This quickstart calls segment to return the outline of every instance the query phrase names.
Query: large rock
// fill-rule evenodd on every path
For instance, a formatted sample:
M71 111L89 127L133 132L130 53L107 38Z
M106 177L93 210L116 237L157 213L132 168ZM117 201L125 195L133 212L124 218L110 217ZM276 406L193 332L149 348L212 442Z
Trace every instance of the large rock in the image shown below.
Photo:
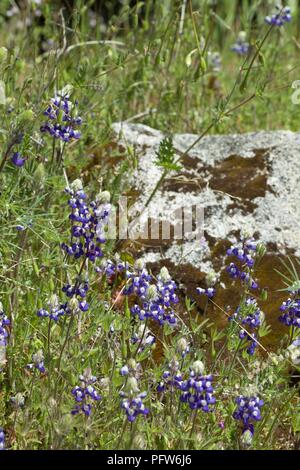
M277 316L282 294L274 291L282 287L282 283L274 268L283 270L278 255L292 254L300 256L300 186L299 182L300 166L300 134L287 131L262 132L225 136L206 136L187 155L183 154L198 137L194 134L174 134L173 144L179 157L183 155L181 161L182 169L178 172L172 172L164 181L149 204L149 216L159 220L172 220L172 215L178 207L201 206L204 210L204 240L140 240L135 247L147 262L154 267L166 263L184 285L188 294L195 298L195 287L203 282L204 275L213 269L221 273L221 281L223 288L227 281L224 272L224 261L227 247L236 242L241 232L245 231L254 235L267 245L268 252L259 274L261 284L270 288L271 297L265 309L270 314L275 330L278 329ZM134 146L138 159L138 165L129 182L135 189L134 193L135 199L131 211L132 215L142 211L162 173L162 169L155 165L156 153L160 142L164 136L161 132L140 124L115 123L113 127L119 141L126 146ZM233 307L238 301L238 290L227 298L228 287L218 299L224 305L228 300Z

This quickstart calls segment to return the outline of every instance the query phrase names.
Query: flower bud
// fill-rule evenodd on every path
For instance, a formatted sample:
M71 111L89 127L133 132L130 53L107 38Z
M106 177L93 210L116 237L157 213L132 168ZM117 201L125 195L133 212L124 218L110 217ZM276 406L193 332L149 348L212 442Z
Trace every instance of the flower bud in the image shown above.
M98 203L104 203L102 204L108 203L110 202L111 196L109 191L102 191L97 195L96 199Z
M137 261L136 259L135 266L134 264L136 270L141 271L144 267L145 264L143 260L139 259Z
M127 381L127 387L126 387L129 393L133 393L132 394L140 392L139 391L139 389L138 384L136 378L132 377L129 377Z
M130 369L135 370L137 368L137 364L135 360L132 358L131 357L128 361L128 365Z
M180 354L184 353L185 352L189 346L187 340L184 338L180 338L177 343L177 349Z
M164 283L169 281L171 278L171 277L167 268L166 267L162 267L160 271L160 275L159 273L160 278Z
M72 312L74 312L74 313L78 311L79 307L79 302L77 298L76 297L72 297L69 302L69 306Z
M44 355L42 350L41 349L37 351L38 352L32 355L32 359L34 363L40 363L44 361Z
M195 372L196 375L202 375L204 372L204 365L202 361L198 360L193 363L191 367L191 370Z
M52 294L49 299L48 303L49 307L53 309L58 308L59 304L59 300L57 295L56 294Z
M79 179L74 180L70 185L70 187L73 191L78 192L76 191L81 191L83 188L83 184L81 180L81 179L77 178Z
M247 37L247 33L244 31L240 31L238 35L238 38L241 42L245 42Z
M253 437L253 433L249 430L245 430L247 431L244 431L241 438L241 442L244 448L245 447L250 447L252 443Z
M149 301L153 301L157 299L158 295L157 288L155 285L150 285L147 290L146 294Z

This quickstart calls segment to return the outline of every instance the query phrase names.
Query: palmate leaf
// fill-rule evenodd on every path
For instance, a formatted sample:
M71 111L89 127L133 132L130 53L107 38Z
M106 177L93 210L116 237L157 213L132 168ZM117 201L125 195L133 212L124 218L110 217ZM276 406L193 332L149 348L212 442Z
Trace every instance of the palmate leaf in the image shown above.
M290 292L298 290L300 290L300 280L299 275L295 266L295 264L289 255L287 258L288 262L287 263L284 259L280 259L280 261L284 267L288 274L288 275L276 269L275 270L279 275L282 279L287 288L279 289L277 290L280 291L286 291ZM300 262L296 259L297 264L300 266Z

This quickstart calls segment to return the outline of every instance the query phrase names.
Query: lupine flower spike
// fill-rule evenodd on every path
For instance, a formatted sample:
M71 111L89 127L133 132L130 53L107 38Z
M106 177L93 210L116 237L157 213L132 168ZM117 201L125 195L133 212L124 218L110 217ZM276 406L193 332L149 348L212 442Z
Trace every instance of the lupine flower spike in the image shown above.
M233 414L233 418L242 422L243 428L243 434L249 432L253 437L254 431L254 422L261 420L261 414L260 410L264 403L259 397L251 396L253 397L240 396L236 398L237 407Z
M276 5L275 8L275 13L270 16L265 17L265 21L267 24L281 27L282 26L286 23L291 22L292 19L291 8L287 6L286 7L282 7L282 5Z
M137 379L134 377L129 377L127 381L127 392L120 392L121 398L122 396L121 407L125 412L128 422L134 422L139 414L145 416L149 413L149 409L145 407L143 401L147 395L147 391L140 392L138 385Z
M231 48L232 51L237 53L239 55L247 55L249 51L250 47L249 43L246 40L246 33L243 31L241 31L238 36L236 42Z
M56 139L59 139L65 142L69 142L74 139L79 139L81 134L76 128L81 125L82 121L76 110L77 103L73 104L67 95L63 96L58 95L52 99L44 114L47 118L47 120L40 128L41 132L49 134Z
M88 417L91 415L93 404L93 402L101 400L101 397L95 389L94 385L97 380L96 376L92 376L90 369L86 369L83 374L79 376L80 386L75 386L72 390L72 394L76 402L74 407L71 412L72 416L81 413Z
M182 402L187 403L191 409L200 409L205 412L209 412L213 411L212 405L214 405L216 401L214 395L214 390L212 385L213 377L212 375L203 375L204 371L204 364L200 361L195 361L190 369L190 374L189 379L182 382L180 388L183 392L180 398Z

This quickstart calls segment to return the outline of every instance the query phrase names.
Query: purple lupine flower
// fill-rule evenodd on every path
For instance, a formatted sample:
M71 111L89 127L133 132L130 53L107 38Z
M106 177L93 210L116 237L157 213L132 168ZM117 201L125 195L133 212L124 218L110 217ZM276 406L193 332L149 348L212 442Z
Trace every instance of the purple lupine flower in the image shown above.
M291 297L286 300L286 301L281 304L280 311L283 313L279 317L279 321L280 321L287 326L291 326L295 327L300 328L300 290L296 290L298 291L291 292Z
M265 21L267 24L281 27L282 26L287 22L291 22L292 18L291 10L290 6L282 7L282 5L276 5L275 8L276 11L272 15L265 17Z
M82 300L84 301L79 302L79 307L82 312L86 312L89 308L89 305L86 300Z
M260 410L264 403L259 397L251 396L253 397L240 396L236 398L237 407L233 414L233 418L242 422L243 426L243 434L249 430L253 437L254 432L254 422L261 420L261 412Z
M76 402L74 407L71 412L72 415L76 415L81 412L89 417L91 414L92 408L92 404L94 401L98 401L102 398L95 389L94 385L97 380L97 377L91 375L90 369L86 369L83 375L79 375L79 379L81 383L80 386L75 386L71 392Z
M128 363L123 366L120 370L120 375L123 376L129 376L134 377L137 379L139 379L141 377L142 373L142 369L141 364L136 362L134 359L130 358L128 361Z
M20 152L15 152L12 156L11 158L11 162L16 166L19 167L21 167L25 164L26 160L27 159L20 156Z
M0 451L3 450L5 450L5 436L4 431L2 427L0 427Z
M124 295L130 295L134 294L142 300L146 300L146 294L150 286L150 282L152 281L152 277L144 267L138 260L135 265L134 273L127 269L126 272L126 277L131 281L126 286L124 290Z
M239 279L248 286L253 289L257 289L258 285L256 281L252 278L252 271L256 260L259 255L262 251L261 245L254 240L253 239L243 238L241 243L236 246L232 246L231 248L227 250L227 256L234 256L238 261L241 266L238 266L236 263L232 262L226 267L226 270L232 279Z
M160 392L166 392L164 391L169 390L173 391L174 389L178 389L181 387L182 383L182 375L179 368L179 363L174 358L168 365L167 369L163 372L161 380L157 386L157 391Z
M63 286L62 290L66 295L67 297L72 298L73 296L77 296L81 298L85 298L89 289L89 285L88 281L84 281L74 286L67 284Z
M145 407L143 401L147 395L147 391L141 392L138 385L138 379L142 373L142 369L140 365L136 363L134 359L130 359L128 363L126 368L123 367L120 372L123 371L123 376L126 375L126 384L125 382L126 391L120 391L121 403L121 408L125 411L128 421L131 422L135 421L138 415L146 415L149 413L149 409Z
M213 394L214 390L212 385L213 377L212 375L203 375L204 369L204 364L200 361L195 361L192 367L191 365L189 378L181 382L180 388L183 393L181 395L180 400L185 403L189 405L191 409L200 409L205 412L209 412L213 411L212 405L215 405L216 400Z
M60 247L69 255L78 258L84 256L93 263L99 258L103 256L101 246L105 241L104 232L108 223L108 219L111 209L111 205L109 204L110 194L106 191L99 193L95 200L88 203L88 198L84 191L80 180L75 180L70 187L65 190L70 196L68 203L71 209L71 212L69 217L72 223L71 230L70 244L63 243Z
M203 288L197 287L196 290L199 295L204 295L208 297L209 299L213 298L216 292L216 289L212 287L207 288Z
M150 276L145 268L140 269L137 269L135 273L130 273L129 278L131 282L124 291L124 295L132 294L136 294L142 302L141 305L137 304L130 308L133 316L138 316L141 321L150 318L156 321L161 325L167 322L171 325L176 325L176 317L171 305L178 303L178 298L175 292L177 287L175 283L171 278L168 272L167 268L162 268L158 277L157 284L151 284L152 277Z
M30 370L37 369L40 373L44 374L46 371L44 364L44 355L42 350L39 350L38 352L32 355L32 363L27 364L27 368Z
M218 71L219 73L222 68L222 58L219 52L214 52L208 51L208 63L211 68L213 72L217 73Z
M137 381L135 377L129 377L127 383L127 388L128 392L120 391L120 396L122 397L121 404L121 408L125 411L127 418L129 422L134 422L138 415L146 415L149 413L149 409L144 406L143 400L148 395L146 391L140 393L138 388Z
M298 366L300 363L300 337L297 337L287 349L287 353L289 358L294 365Z
M242 31L239 34L236 42L231 48L232 51L237 53L239 55L247 55L249 51L250 47L249 43L246 40L246 33Z
M240 329L239 336L240 339L244 339L250 344L246 350L249 355L254 355L257 345L256 336L257 338L256 332L261 325L264 319L264 313L260 309L257 304L256 299L252 298L248 298L243 305L239 307L233 315L229 317L229 321L235 319L240 323L246 327L247 331L243 328ZM250 337L249 332L251 335Z
M100 264L100 266L95 266L95 271L100 274L104 274L109 279L113 278L116 274L122 273L125 269L126 267L125 263L119 260L114 263L114 262L109 259L103 259Z
M41 126L40 131L43 133L47 133L56 139L60 139L64 142L69 142L72 140L80 138L81 134L76 128L82 124L82 121L76 110L77 103L72 103L67 95L63 96L59 95L52 99L44 114L47 117L47 121Z
M0 371L2 370L2 366L4 366L6 362L6 352L7 340L9 335L7 326L8 327L10 325L10 321L8 318L5 314L2 303L0 301Z
M134 344L138 344L138 352L142 352L143 351L148 347L152 346L155 342L155 336L152 335L150 331L145 325L141 324L138 329L138 331L133 334L131 338L131 343Z
M63 316L71 313L70 307L68 302L64 303L60 302L57 295L52 295L47 303L47 309L43 308L40 308L37 312L37 316L41 318L49 318L54 321L56 322Z
M120 395L124 397L121 403L121 408L125 410L126 415L129 422L134 422L138 415L146 415L149 413L149 409L144 406L143 399L147 397L147 392L143 392L131 397L126 397L125 394Z

